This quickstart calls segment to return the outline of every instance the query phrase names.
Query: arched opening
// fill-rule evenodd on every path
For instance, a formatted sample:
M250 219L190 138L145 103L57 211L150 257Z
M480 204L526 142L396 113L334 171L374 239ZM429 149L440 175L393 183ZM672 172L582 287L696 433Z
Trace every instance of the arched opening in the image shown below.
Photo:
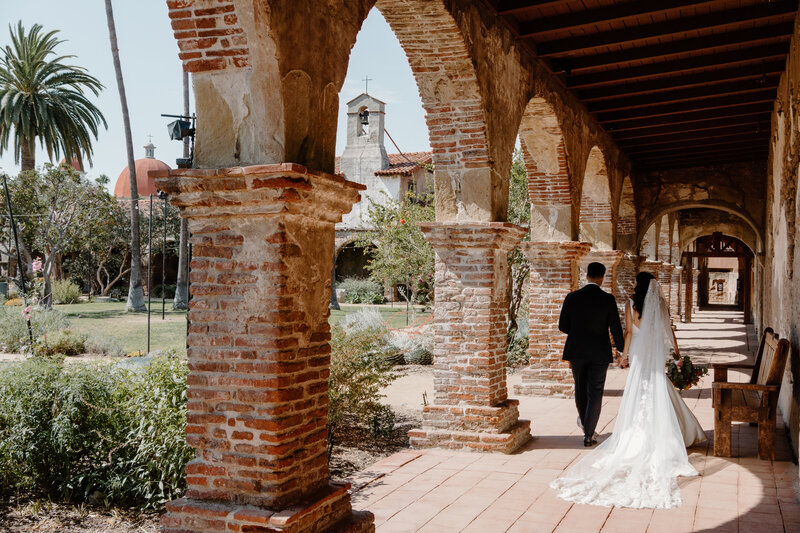
M519 138L527 177L529 198L531 203L531 242L566 241L574 240L572 188L569 176L563 134L555 110L544 98L534 97L528 104L522 118L519 130Z
M697 238L690 246L690 250L683 253L688 265L697 270L697 304L700 309L719 310L736 310L744 312L744 323L752 323L754 275L753 271L754 253L745 243L734 237L723 235L720 231Z
M591 243L596 250L610 250L614 248L613 233L614 227L609 179L604 155L598 147L594 147L589 154L586 166L582 187L579 221L579 241Z
M369 262L370 250L375 248L375 245L365 246L359 246L352 241L339 248L336 255L336 265L335 267L336 281L339 282L349 278L357 278L362 279L367 278L371 275L367 266Z

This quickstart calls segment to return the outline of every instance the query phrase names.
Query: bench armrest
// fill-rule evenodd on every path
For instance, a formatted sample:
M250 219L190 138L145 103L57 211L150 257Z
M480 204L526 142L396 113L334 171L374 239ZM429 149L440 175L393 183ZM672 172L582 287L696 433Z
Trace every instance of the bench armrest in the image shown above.
M749 363L711 363L710 366L715 369L719 368L721 369L725 368L738 369L753 369L755 364Z
M768 385L744 383L714 382L712 385L715 390L719 389L740 390L746 390L766 392L779 392L780 386L776 385Z

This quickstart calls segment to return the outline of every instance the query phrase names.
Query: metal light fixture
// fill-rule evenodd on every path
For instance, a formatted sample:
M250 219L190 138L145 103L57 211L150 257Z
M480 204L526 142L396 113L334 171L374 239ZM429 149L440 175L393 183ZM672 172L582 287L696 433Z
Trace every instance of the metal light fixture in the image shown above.
M194 114L190 116L182 115L175 115L163 114L160 116L179 119L172 122L167 125L169 135L171 140L178 140L182 141L186 138L191 138L191 152L189 158L176 158L176 164L178 168L190 168L192 167L196 129L195 123L196 117Z

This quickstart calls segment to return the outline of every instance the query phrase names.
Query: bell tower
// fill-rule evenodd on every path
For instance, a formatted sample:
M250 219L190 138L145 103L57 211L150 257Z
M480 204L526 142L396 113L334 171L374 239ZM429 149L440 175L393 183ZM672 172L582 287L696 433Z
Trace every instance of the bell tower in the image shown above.
M376 190L376 180L375 171L389 167L389 159L384 145L385 103L365 93L363 93L347 103L347 143L340 159L340 171L350 180L366 185L368 195L370 191ZM344 216L343 222L350 226L361 226L361 213L364 201L354 205L352 212Z

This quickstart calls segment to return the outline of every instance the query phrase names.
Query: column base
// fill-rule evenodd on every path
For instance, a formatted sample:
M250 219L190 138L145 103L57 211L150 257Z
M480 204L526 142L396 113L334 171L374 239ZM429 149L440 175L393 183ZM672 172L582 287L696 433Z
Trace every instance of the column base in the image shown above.
M423 411L423 427L409 431L410 446L417 449L436 447L488 452L511 453L527 442L531 438L530 421L519 419L518 400L510 399L497 406L491 407L474 406L436 405L426 406Z
M522 383L514 386L514 395L549 397L574 398L574 383L570 368L564 363L564 368L539 368L527 367L522 370Z
M227 532L302 533L374 533L374 516L369 512L353 512L350 503L349 484L330 483L328 487L306 498L302 502L281 510L273 510L261 507L230 502L182 498L166 504L167 512L161 519L162 533L218 533Z

